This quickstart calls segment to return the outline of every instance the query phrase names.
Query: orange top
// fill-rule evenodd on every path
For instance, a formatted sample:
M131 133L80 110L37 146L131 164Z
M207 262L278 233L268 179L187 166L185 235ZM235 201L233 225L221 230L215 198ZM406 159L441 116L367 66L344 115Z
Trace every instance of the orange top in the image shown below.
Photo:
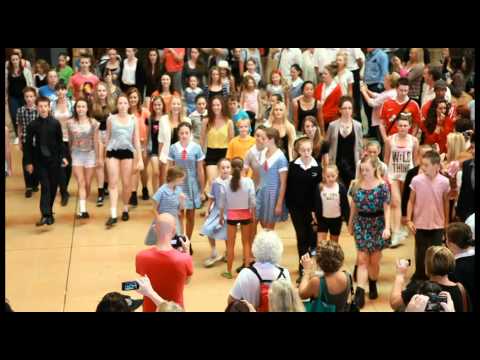
M140 142L143 143L147 141L148 134L148 130L147 121L150 115L150 112L146 109L142 107L142 113L140 114L139 115L136 111L134 114L137 121L138 126L139 130Z
M164 53L165 59L165 68L167 72L178 72L183 70L184 62L183 57L184 59L185 53L185 48L173 48L177 54L182 58L178 61L174 55L169 50L165 49Z
M163 98L165 104L165 108L164 113L168 113L171 109L171 104L172 98L175 94L175 96L182 96L176 91L174 91L174 93L170 95L164 96L166 95L161 95L160 91L158 89L151 94L152 99L153 97L157 97L159 96Z

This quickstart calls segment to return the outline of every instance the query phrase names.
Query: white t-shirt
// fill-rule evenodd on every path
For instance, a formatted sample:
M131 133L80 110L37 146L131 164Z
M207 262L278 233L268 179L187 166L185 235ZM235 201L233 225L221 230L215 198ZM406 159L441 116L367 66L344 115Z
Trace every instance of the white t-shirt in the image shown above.
M328 65L336 60L336 56L340 48L316 48L313 57L313 63L315 67L317 67L319 72L322 72L325 66Z
M365 56L361 49L359 48L340 48L341 51L344 51L348 53L347 66L347 70L348 68L351 72L352 71L360 69L357 63L357 59L362 59L364 63L365 61Z
M327 187L325 184L320 194L322 201L322 214L324 218L339 218L341 215L340 199L339 186L336 182L333 187Z
M275 56L279 61L278 67L282 74L285 79L290 79L290 67L295 63L302 67L302 63L303 57L300 48L292 48L286 49L280 49L280 50Z
M135 85L135 75L136 69L138 62L138 60L133 63L134 64L129 64L128 60L126 59L125 58L122 76L122 82L127 85Z
M243 268L236 279L232 289L231 288L230 295L237 300L245 299L257 309L259 305L260 289L260 281L253 271L247 268ZM280 271L277 266L269 263L261 263L257 262L252 266L254 266L262 279L267 280L277 280L280 273ZM280 278L291 282L290 273L289 275L288 269L284 268L283 273L284 277Z
M348 95L348 88L350 84L353 84L354 80L353 74L350 70L346 69L344 73L340 75L341 74L337 74L334 79L336 80L336 81L340 86L342 91L342 95Z

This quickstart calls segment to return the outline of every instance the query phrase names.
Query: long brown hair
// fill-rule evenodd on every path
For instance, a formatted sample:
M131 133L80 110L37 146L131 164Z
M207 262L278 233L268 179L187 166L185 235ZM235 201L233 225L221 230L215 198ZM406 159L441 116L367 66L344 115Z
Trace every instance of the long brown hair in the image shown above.
M212 109L212 105L214 100L216 100L220 101L222 109L222 116L224 117L225 121L228 121L228 114L223 98L219 96L215 96L209 100L207 105L208 121L207 125L207 129L209 129L213 126L214 126L215 119L215 115Z
M92 111L92 116L95 118L99 118L107 116L109 114L114 112L116 107L115 101L113 97L110 92L108 84L104 82L99 82L97 85L96 90L94 91L91 109ZM106 106L104 109L101 103L97 93L98 86L105 86L107 93L106 102Z
M319 125L315 117L310 115L309 115L304 118L303 126L304 134L305 132L305 124L307 121L311 123L316 129L314 137L312 141L313 146L312 148L312 152L314 156L315 157L319 156L321 152L322 141L322 137L321 137Z
M12 56L16 56L19 57L19 74L22 74L24 67L22 63L22 59L20 55L17 53L13 53L11 54L10 54L8 62L8 73L11 75L13 75L14 71L12 62L11 61Z
M76 101L74 106L73 109L73 119L78 122L79 120L79 116L77 110L77 106L79 103L80 102L85 102L87 106L87 113L86 115L89 120L90 124L92 124L91 108L90 104L88 100L84 98L81 98Z
M232 176L230 184L230 187L233 192L236 192L240 187L241 173L243 169L244 164L243 159L239 157L234 157L231 162L232 172Z
M140 92L136 87L132 87L128 89L126 94L130 104L130 99L129 101L130 96L134 93L136 93L138 97L138 102L136 106L137 108L137 114L140 115L142 114L142 97ZM131 108L130 105L129 107Z

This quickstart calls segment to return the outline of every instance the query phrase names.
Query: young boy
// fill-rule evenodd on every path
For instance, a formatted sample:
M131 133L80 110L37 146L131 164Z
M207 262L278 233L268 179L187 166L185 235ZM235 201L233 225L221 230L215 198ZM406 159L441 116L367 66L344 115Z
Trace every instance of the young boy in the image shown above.
M245 111L246 110L241 109L239 105L239 97L237 94L233 94L228 97L228 108L230 116L231 117L234 124L234 132L235 136L239 136L239 131L237 123L241 120L246 119L250 119L248 115ZM253 129L249 128L249 133L251 133Z
M25 185L26 189L25 193L25 197L28 198L32 197L32 192L38 192L38 181L35 171L31 174L27 172L25 168L26 164L26 159L24 149L23 149L26 142L28 125L38 117L38 113L35 105L36 97L36 89L32 87L25 87L23 91L25 103L25 105L18 109L16 116L17 126L18 124L19 144L19 149L23 152L22 159L22 165Z
M42 215L40 220L36 225L38 226L54 224L54 219L52 210L57 191L61 164L67 167L68 163L66 156L67 149L64 146L61 126L59 122L50 115L50 100L46 97L40 97L36 99L36 104L38 112L38 117L27 126L27 135L24 150L26 171L30 174L36 171L41 187L40 209Z
M250 123L250 119L242 119L237 122L237 126L239 130L239 135L235 137L229 142L227 150L226 157L229 160L233 160L236 156L244 160L247 153L250 148L256 144L255 138L249 135Z
M428 248L433 245L442 245L443 236L444 230L448 224L450 183L448 179L439 173L440 167L440 157L438 153L434 151L427 151L422 158L421 163L421 173L413 178L410 186L411 190L407 211L408 227L415 236L415 272L411 280L426 280L428 279L425 273L425 254Z

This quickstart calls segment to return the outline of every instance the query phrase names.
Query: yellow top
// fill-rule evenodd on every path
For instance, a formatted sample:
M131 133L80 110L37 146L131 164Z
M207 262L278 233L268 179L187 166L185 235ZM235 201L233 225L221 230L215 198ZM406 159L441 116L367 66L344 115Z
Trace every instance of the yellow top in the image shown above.
M247 137L243 139L238 136L232 139L228 144L226 156L227 159L231 160L236 157L241 157L244 161L246 154L250 148L256 144L255 138L251 136L247 136Z
M227 148L228 144L228 130L229 124L232 120L228 120L223 126L217 129L214 125L208 130L207 135L207 148L219 149L223 149Z

